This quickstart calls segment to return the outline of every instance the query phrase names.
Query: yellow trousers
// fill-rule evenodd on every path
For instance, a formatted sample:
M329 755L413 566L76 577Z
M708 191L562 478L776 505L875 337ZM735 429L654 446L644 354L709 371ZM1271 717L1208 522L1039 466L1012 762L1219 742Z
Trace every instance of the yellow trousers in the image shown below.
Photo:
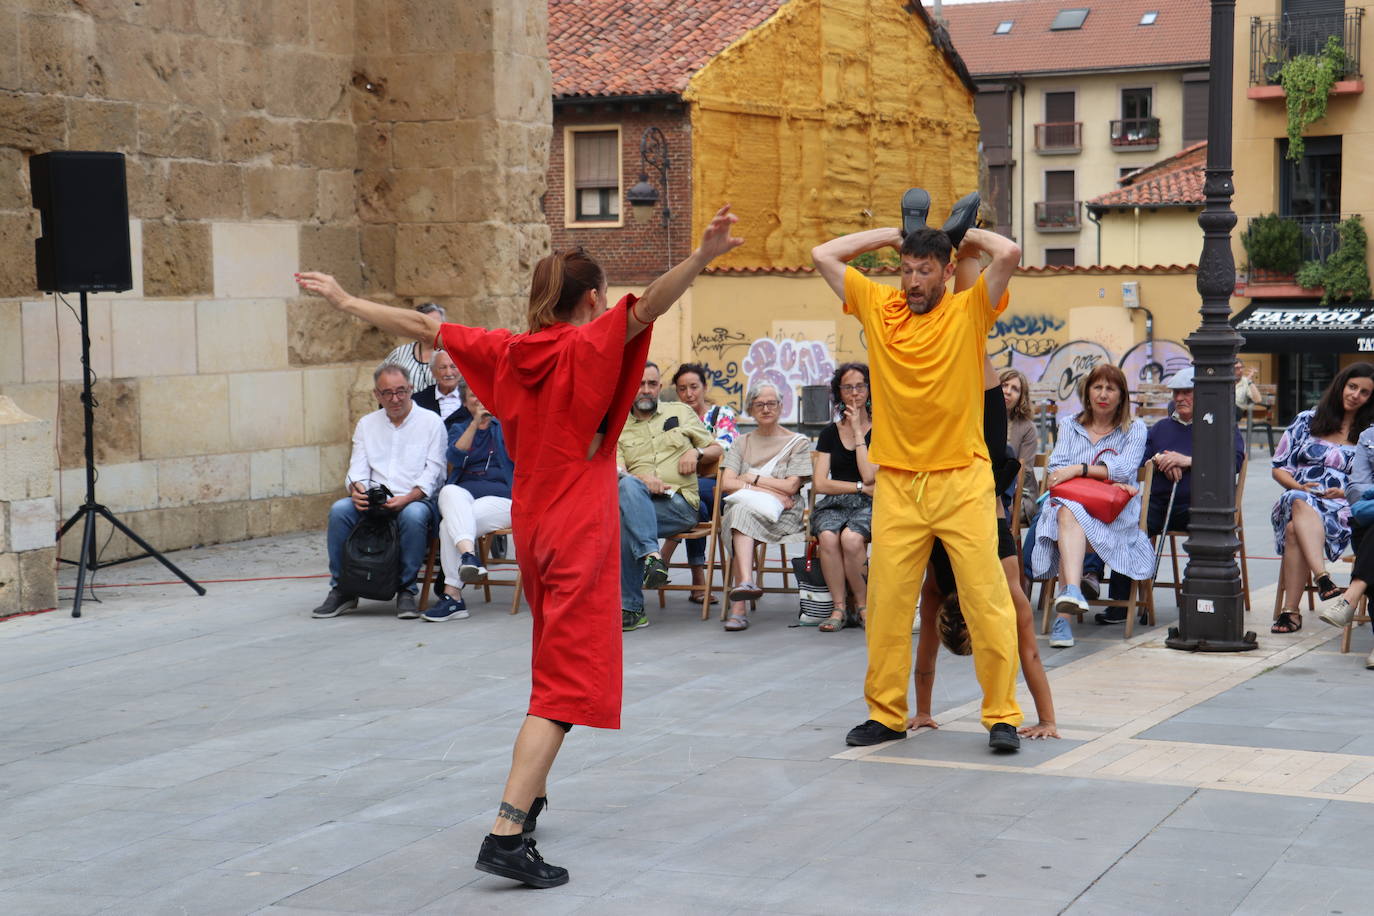
M868 662L865 691L871 718L894 730L906 729L912 660L912 625L934 538L939 537L947 550L958 585L960 603L970 632L976 676L983 690L982 721L986 728L996 723L1021 724L1022 714L1016 699L1018 653L1015 611L998 555L994 486L989 462L976 458L972 465L961 469L920 473L884 467L878 472L873 507L872 548L869 575L869 602L866 627Z

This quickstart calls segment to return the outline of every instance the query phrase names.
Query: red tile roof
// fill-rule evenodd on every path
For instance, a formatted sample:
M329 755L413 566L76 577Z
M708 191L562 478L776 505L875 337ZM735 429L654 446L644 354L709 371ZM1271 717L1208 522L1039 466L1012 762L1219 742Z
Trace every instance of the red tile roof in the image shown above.
M681 94L693 74L720 52L774 14L786 0L570 0L549 0L548 50L553 77L553 98Z
M1203 190L1207 145L1205 141L1192 145L1172 156L1124 176L1120 180L1121 187L1086 202L1089 208L1098 211L1114 207L1131 207L1154 208L1181 206L1201 206L1205 201Z
M1126 70L1153 67L1208 65L1210 26L1209 4L1203 0L1005 0L942 6L955 48L976 79L1017 74L1078 72L1100 70ZM1059 11L1072 8L1090 9L1081 29L1057 31L1048 29ZM1157 11L1157 22L1146 27L1139 24L1144 12ZM1001 36L993 32L1002 21L1013 22L1010 32Z

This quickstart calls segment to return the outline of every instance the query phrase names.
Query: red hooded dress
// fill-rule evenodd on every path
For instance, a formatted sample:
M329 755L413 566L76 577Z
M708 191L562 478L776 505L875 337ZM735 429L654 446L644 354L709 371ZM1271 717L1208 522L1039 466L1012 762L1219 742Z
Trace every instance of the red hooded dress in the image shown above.
M622 687L622 643L619 570L620 527L615 448L641 380L650 340L650 328L626 343L628 313L636 298L627 295L613 308L582 327L563 323L525 335L444 323L435 342L451 356L476 397L501 420L514 463L512 529L524 592L533 613L531 716L601 728L619 728ZM589 460L587 451L596 432L605 433L600 447Z

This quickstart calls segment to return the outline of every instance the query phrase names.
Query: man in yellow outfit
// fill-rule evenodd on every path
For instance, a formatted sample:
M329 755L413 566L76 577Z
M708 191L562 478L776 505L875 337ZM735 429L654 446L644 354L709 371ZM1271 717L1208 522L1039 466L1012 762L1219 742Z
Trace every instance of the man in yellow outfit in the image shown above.
M982 718L993 750L1016 751L1022 714L1016 700L1017 644L1015 612L998 557L994 485L982 424L985 342L1021 253L1014 241L973 227L961 235L959 258L992 257L970 289L949 294L944 287L955 271L950 237L944 231L922 227L905 234L896 228L868 230L834 239L813 249L814 266L864 327L872 376L874 409L870 460L879 466L874 503L867 623L868 669L864 688L871 718L849 732L846 743L858 747L906 737L913 615L935 536L948 550L973 645L975 671L983 691ZM875 282L846 264L852 257L891 245L901 252L901 284L898 290Z

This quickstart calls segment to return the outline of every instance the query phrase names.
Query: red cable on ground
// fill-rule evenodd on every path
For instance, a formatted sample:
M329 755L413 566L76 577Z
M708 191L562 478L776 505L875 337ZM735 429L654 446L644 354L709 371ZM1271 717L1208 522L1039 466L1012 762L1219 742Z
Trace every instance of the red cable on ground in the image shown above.
M10 620L25 616L29 616L49 613L57 610L57 607L44 609L19 612L0 617L0 623Z

